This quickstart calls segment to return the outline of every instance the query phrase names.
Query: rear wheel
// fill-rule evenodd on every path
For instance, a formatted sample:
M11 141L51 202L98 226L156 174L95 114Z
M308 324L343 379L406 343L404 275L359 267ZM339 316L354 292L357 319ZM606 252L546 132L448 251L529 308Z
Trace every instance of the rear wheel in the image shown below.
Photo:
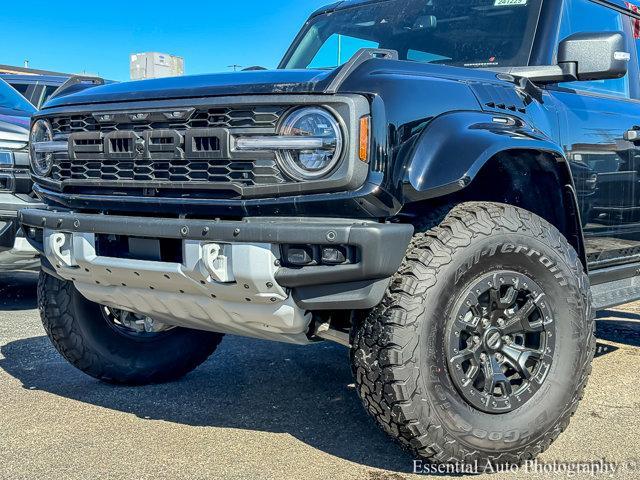
M60 280L43 272L40 276L38 287L38 303L44 328L55 347L70 363L85 373L106 382L135 385L166 382L180 378L204 362L216 349L222 338L222 334L172 327L149 318L120 310L109 308L89 301L76 290L72 282Z
M566 428L581 399L595 350L594 321L588 280L577 254L557 230L534 214L503 204L469 203L453 208L440 225L414 237L400 271L394 278L384 301L356 328L352 356L357 388L366 408L382 428L418 456L440 463L519 464L540 454Z

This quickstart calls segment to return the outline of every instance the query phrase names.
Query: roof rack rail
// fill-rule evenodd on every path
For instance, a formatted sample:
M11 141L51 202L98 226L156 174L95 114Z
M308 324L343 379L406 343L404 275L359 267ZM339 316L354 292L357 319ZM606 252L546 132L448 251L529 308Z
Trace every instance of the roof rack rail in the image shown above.
M99 77L91 76L73 75L63 84L50 96L48 100L55 98L62 95L65 92L76 87L85 84L89 84L83 88L76 88L75 91L79 91L90 86L98 86L103 85L106 83L104 79Z

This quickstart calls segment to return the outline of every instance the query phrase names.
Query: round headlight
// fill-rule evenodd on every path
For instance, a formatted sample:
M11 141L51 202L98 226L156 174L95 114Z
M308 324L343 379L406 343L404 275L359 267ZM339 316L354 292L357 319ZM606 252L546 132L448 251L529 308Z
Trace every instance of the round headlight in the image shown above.
M35 144L42 142L49 142L53 140L53 133L50 124L45 120L37 120L34 124L31 130L30 137L30 159L32 168L35 174L42 177L47 176L51 171L53 163L53 153L36 152Z
M297 180L312 180L322 178L334 169L340 159L343 148L343 135L339 123L331 113L321 108L304 108L295 111L286 117L279 130L280 135L287 136L293 136L308 137L319 140L319 146L316 148L300 150L284 150L277 153L280 163L286 174Z

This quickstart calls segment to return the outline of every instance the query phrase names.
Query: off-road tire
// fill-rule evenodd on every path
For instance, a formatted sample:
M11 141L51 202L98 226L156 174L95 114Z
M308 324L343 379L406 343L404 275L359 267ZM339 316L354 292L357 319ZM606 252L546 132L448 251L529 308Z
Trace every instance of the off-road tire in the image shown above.
M534 214L515 207L501 204L473 202L454 207L439 226L415 235L400 269L393 279L383 301L359 324L355 326L352 363L358 393L366 409L381 428L416 456L435 463L457 463L485 465L521 464L545 451L567 426L583 395L595 350L595 314L592 307L589 281L578 255L556 228ZM462 397L452 381L444 353L444 326L459 293L480 273L506 267L527 273L552 293L548 302L557 319L556 349L547 379L533 397L514 411L502 414L489 414L474 408Z
M222 334L179 328L175 328L147 338L137 338L121 334L105 320L98 304L89 301L80 294L71 282L60 280L42 271L38 284L38 305L45 331L55 347L66 360L83 372L104 382L117 384L138 385L161 383L176 380L199 366L215 351L222 339Z

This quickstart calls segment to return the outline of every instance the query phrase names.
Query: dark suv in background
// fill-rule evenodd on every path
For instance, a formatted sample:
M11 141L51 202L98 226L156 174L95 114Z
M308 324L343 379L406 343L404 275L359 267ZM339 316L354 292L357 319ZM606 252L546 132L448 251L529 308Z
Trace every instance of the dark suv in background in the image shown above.
M20 213L29 239L44 256L38 296L42 318L51 341L72 365L108 383L145 384L175 379L195 368L215 351L225 333L303 344L329 339L349 346L356 387L367 411L386 432L417 455L438 463L518 464L539 455L565 430L583 395L595 350L595 310L640 299L640 78L639 73L640 13L631 3L614 0L348 0L322 8L309 19L276 70L207 75L98 86L59 93L33 118L30 155L36 192L48 206Z
M52 96L54 92L64 84L71 77L59 75L42 75L20 74L1 74L0 78L6 82L22 95L33 105L38 109Z

